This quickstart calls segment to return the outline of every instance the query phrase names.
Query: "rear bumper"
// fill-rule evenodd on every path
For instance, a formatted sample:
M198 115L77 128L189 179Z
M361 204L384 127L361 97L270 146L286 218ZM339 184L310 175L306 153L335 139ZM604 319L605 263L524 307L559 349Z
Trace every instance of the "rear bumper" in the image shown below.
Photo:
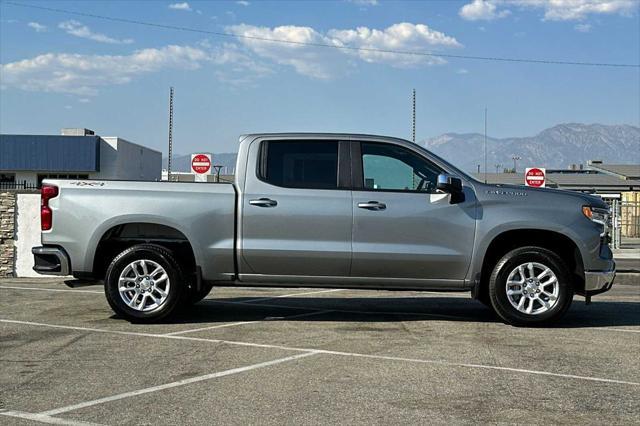
M32 252L34 256L34 263L33 270L39 274L48 275L70 275L70 263L67 255L62 248L51 246L42 246L40 247L33 247Z
M611 261L611 265L610 269L603 271L585 271L585 293L589 295L598 294L609 290L612 286L616 275L615 262Z

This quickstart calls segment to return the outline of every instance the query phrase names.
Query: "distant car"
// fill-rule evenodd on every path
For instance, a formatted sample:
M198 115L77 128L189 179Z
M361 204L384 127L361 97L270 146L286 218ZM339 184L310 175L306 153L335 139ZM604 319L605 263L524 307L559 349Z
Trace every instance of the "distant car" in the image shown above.
M45 180L42 190L42 247L33 248L36 272L103 280L107 299L115 312L128 319L155 321L205 297L214 286L321 287L361 289L469 291L510 324L531 325L556 321L567 311L575 293L588 297L611 289L616 269L608 243L608 208L601 199L573 192L481 183L416 144L396 138L349 134L256 134L241 137L234 183L206 183Z

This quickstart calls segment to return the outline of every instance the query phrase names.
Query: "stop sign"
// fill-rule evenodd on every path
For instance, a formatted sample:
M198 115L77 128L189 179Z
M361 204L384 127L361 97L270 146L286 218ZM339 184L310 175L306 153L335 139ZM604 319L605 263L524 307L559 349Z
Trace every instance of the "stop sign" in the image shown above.
M545 168L527 168L525 172L525 185L532 187L545 187L546 172Z
M192 154L191 168L193 173L198 174L206 174L210 172L211 168L211 159L209 154Z

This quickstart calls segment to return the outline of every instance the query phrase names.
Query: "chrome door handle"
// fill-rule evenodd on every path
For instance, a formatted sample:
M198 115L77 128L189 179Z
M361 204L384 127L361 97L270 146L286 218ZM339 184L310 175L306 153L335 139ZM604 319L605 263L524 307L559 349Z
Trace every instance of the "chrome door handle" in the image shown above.
M369 202L364 202L358 203L358 207L361 208L369 210L378 211L387 209L386 208L386 204L380 202L374 201L367 201Z
M277 206L277 201L267 198L262 198L258 199L250 200L249 203L251 205L261 207L273 207Z

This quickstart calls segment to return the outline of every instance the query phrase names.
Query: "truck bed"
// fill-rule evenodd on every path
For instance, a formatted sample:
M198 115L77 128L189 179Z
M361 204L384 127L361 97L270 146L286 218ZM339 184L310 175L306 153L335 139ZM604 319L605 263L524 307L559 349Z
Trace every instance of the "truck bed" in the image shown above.
M74 275L93 271L93 258L99 243L106 234L120 225L138 222L172 228L177 232L166 236L170 238L182 236L191 243L196 263L202 270L202 277L206 280L231 280L234 275L234 248L236 189L232 183L141 182L131 181L65 180L46 179L43 183L57 186L60 194L48 203L53 211L53 225L51 230L42 232L42 244L62 245L68 254Z

